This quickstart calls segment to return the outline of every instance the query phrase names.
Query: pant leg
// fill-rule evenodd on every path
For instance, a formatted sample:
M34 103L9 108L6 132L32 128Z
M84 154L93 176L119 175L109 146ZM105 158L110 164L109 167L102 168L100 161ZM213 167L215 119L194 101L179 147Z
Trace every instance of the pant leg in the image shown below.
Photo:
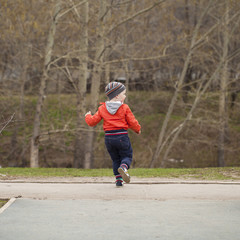
M119 174L118 171L119 166L120 168L121 162L121 157L120 157L118 148L117 139L114 137L105 137L105 144L109 154L112 160L113 172L113 173L115 176Z
M121 164L126 164L129 169L132 162L133 152L131 145L130 139L129 139L128 135L123 135L120 140L120 144L121 146L119 150L119 154L121 159Z

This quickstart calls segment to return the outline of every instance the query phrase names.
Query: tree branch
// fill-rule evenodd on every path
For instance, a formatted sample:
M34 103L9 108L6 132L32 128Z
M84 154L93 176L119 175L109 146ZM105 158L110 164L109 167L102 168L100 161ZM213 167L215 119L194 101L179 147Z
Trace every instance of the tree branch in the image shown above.
M0 129L0 135L2 132L12 120L14 118L15 114L15 112L6 123L2 123L5 125L1 128L3 129Z
M59 14L58 18L60 18L66 14L74 9L76 9L76 7L81 6L81 5L86 3L87 1L88 3L88 0L84 0L86 1L83 1L70 7L70 8L63 12L64 13Z
M107 35L111 33L114 29L129 21L130 20L131 20L136 17L149 11L159 5L166 1L167 0L162 0L160 1L156 1L153 5L138 12L127 18L121 22L112 27L107 33Z

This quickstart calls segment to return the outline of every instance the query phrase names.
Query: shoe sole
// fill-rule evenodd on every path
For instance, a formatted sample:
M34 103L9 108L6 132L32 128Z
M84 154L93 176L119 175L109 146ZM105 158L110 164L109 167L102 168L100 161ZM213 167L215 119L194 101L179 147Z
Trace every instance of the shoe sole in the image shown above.
M124 185L120 186L116 186L116 188L122 188L123 186Z
M123 179L126 183L130 183L130 176L126 174L122 168L118 168L119 175L120 173Z

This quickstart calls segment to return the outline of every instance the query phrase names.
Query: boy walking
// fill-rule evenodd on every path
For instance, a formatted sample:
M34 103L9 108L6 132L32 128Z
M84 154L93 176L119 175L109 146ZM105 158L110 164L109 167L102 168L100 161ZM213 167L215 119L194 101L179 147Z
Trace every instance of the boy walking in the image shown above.
M85 114L85 120L88 125L93 127L99 123L103 118L103 128L105 132L105 144L113 162L113 172L116 178L116 186L119 187L123 186L123 179L126 183L130 183L130 176L128 172L132 161L132 156L133 152L128 134L128 127L138 134L142 133L141 132L141 127L131 111L128 105L123 103L126 97L126 89L124 85L118 82L111 82L105 87L105 92L109 100L104 103L99 107L97 112L93 116L90 111Z

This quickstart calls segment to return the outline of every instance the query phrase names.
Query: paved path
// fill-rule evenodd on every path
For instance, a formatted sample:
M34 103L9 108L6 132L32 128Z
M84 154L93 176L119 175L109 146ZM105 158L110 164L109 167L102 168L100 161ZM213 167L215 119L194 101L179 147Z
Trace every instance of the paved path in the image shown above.
M14 201L11 206L0 214L0 239L9 240L80 240L96 240L120 239L131 240L150 240L154 239L169 240L229 240L240 240L240 185L235 184L128 184L121 189L115 188L112 183L99 184L93 183L89 184L53 183L24 183L0 182L0 198L6 198L22 196Z
M19 183L7 182L9 183L0 182L0 198L8 198L20 196L24 198L41 199L92 199L115 200L121 199L132 200L183 200L187 199L208 200L240 200L240 185L236 184L126 184L122 189L114 187L114 183L100 184L94 183L86 184L54 183Z
M240 222L240 201L228 201L170 200L166 201L146 200L65 200L42 200L18 199L9 208L0 215L0 239L9 240L77 240L81 239L86 240L118 240L122 239L131 240L151 240L155 239L170 240L238 240L240 235L239 220Z

